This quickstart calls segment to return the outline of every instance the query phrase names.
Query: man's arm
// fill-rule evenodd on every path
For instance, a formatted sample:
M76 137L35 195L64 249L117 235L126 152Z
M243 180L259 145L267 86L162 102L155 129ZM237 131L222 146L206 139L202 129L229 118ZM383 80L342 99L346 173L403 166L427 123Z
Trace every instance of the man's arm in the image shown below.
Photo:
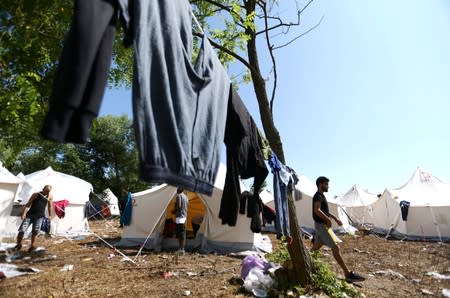
M53 201L53 196L50 194L48 197L47 201L48 205L47 203L48 211L48 218L50 219L51 217L53 204L52 199Z
M30 198L24 207L22 211L21 217L23 220L26 216L27 210L30 208L32 203L36 198L38 194L36 193L34 193Z
M329 217L320 209L321 205L321 202L319 201L314 201L313 205L314 207L314 213L318 216L325 221L327 226L331 227L331 221Z
M177 194L174 208L171 212L172 214L176 214L176 212L177 212L179 208L179 203L180 205L179 201L179 197Z
M334 215L330 213L329 212L329 217L333 218L335 221L339 226L342 226L342 223L339 218Z

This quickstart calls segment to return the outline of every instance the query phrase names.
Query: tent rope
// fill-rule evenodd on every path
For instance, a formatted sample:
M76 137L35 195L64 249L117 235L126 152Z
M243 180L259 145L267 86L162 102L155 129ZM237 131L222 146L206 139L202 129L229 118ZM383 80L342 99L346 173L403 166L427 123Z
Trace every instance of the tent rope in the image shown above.
M141 246L139 250L134 259L136 261L139 256L140 256L142 251L149 239L151 235L154 231L158 223L160 222L161 218L160 216L160 219L155 223L150 231L147 236L145 240ZM172 198L174 195L173 193Z
M113 251L118 253L128 261L132 262L133 264L137 265L136 262L127 256L114 246L112 245L97 234L94 232L90 230L90 232L100 240L103 242L112 249L113 249Z

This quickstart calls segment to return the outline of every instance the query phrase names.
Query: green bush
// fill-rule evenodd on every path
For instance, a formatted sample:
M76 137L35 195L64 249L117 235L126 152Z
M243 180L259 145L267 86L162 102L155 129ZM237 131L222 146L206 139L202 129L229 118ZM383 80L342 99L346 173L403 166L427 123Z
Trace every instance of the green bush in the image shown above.
M344 281L337 279L334 273L330 268L327 262L326 262L321 259L322 255L319 251L316 251L311 253L313 269L312 279L313 279L314 288L321 290L331 297L335 298L339 298L348 296L353 297L359 297L359 292L353 286Z
M287 280L278 280L278 290L284 293L290 290L299 295L305 294L308 292L322 291L329 296L334 298L347 297L357 297L361 295L353 286L342 280L338 280L326 261L322 260L323 255L318 251L311 253L313 270L312 278L313 280L313 287L308 291L298 285L294 284ZM266 259L274 263L283 264L291 258L287 249L287 243L282 240L278 249L265 255Z

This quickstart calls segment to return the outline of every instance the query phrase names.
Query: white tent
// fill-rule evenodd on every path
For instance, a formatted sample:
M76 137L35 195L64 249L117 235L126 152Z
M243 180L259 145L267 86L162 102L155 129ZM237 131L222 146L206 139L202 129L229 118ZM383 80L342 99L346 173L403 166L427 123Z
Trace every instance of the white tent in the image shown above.
M68 200L70 204L65 209L65 216L61 219L56 216L54 212L52 217L51 230L52 234L68 234L84 232L88 231L88 225L85 213L85 207L86 203L89 199L89 195L93 188L91 184L77 177L55 171L51 167L23 176L25 181L19 194L19 198L22 204L26 204L31 195L35 192L41 191L45 185L52 185L53 201Z
M418 168L408 182L402 187L397 189L385 190L380 200L373 204L372 208L380 213L385 212L387 219L386 221L377 223L378 226L387 230L393 230L410 239L434 239L442 241L442 239L450 239L450 184L440 180L429 173L425 172ZM403 200L410 203L408 210L406 220L403 219L400 204Z
M317 191L317 186L307 177L302 174L299 178L299 181L296 186L296 189L300 190L301 194L301 199L296 201L295 202L297 219L300 227L304 228L305 230L312 231L314 228L314 221L312 215L312 198ZM328 203L330 213L338 217L342 222L345 229L349 227L348 219L344 212L335 199L330 197L325 193ZM272 208L276 208L274 202L270 202L266 204ZM333 222L333 228L338 228L338 226Z
M192 230L190 221L195 215L203 214L204 218L199 230L195 239L187 239L186 246L198 248L203 252L225 252L260 249L271 252L271 244L267 236L263 236L250 230L250 218L239 214L236 226L222 225L218 216L223 188L225 180L226 168L221 163L217 176L213 193L209 196L188 192L189 206L187 222L187 231ZM151 235L145 244L146 248L159 251L163 248L174 248L178 247L178 241L171 237L163 237L163 232L166 225L166 219L173 217L172 211L177 188L165 184L154 188L133 194L132 216L130 225L123 227L122 239L117 245L122 246L139 246L143 244L148 236ZM246 190L246 186L241 183L241 189Z
M110 210L112 216L119 216L120 214L118 202L118 198L114 194L109 188L108 188L103 191L104 197L105 195L105 200L108 204L108 206Z
M383 214L379 215L374 213L371 205L375 203L379 199L377 195L369 193L369 192L356 185L354 185L350 190L341 197L337 198L337 204L345 208L345 213L349 216L351 221L355 224L373 224L381 220L385 220L387 218ZM377 216L382 218L374 218Z
M7 225L13 205L14 199L20 186L22 182L21 180L10 173L7 169L3 167L2 163L0 161L0 243L2 239L2 236L6 234Z

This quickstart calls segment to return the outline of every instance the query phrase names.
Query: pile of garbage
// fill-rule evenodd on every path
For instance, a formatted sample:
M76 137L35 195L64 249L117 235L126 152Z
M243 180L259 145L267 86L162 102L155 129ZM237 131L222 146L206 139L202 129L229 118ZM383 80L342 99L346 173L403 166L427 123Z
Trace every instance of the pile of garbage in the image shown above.
M277 287L277 283L275 273L281 266L272 263L266 260L263 256L257 255L250 255L245 257L242 262L241 277L243 281L243 286L247 292L251 293L256 297L268 297L270 290Z

